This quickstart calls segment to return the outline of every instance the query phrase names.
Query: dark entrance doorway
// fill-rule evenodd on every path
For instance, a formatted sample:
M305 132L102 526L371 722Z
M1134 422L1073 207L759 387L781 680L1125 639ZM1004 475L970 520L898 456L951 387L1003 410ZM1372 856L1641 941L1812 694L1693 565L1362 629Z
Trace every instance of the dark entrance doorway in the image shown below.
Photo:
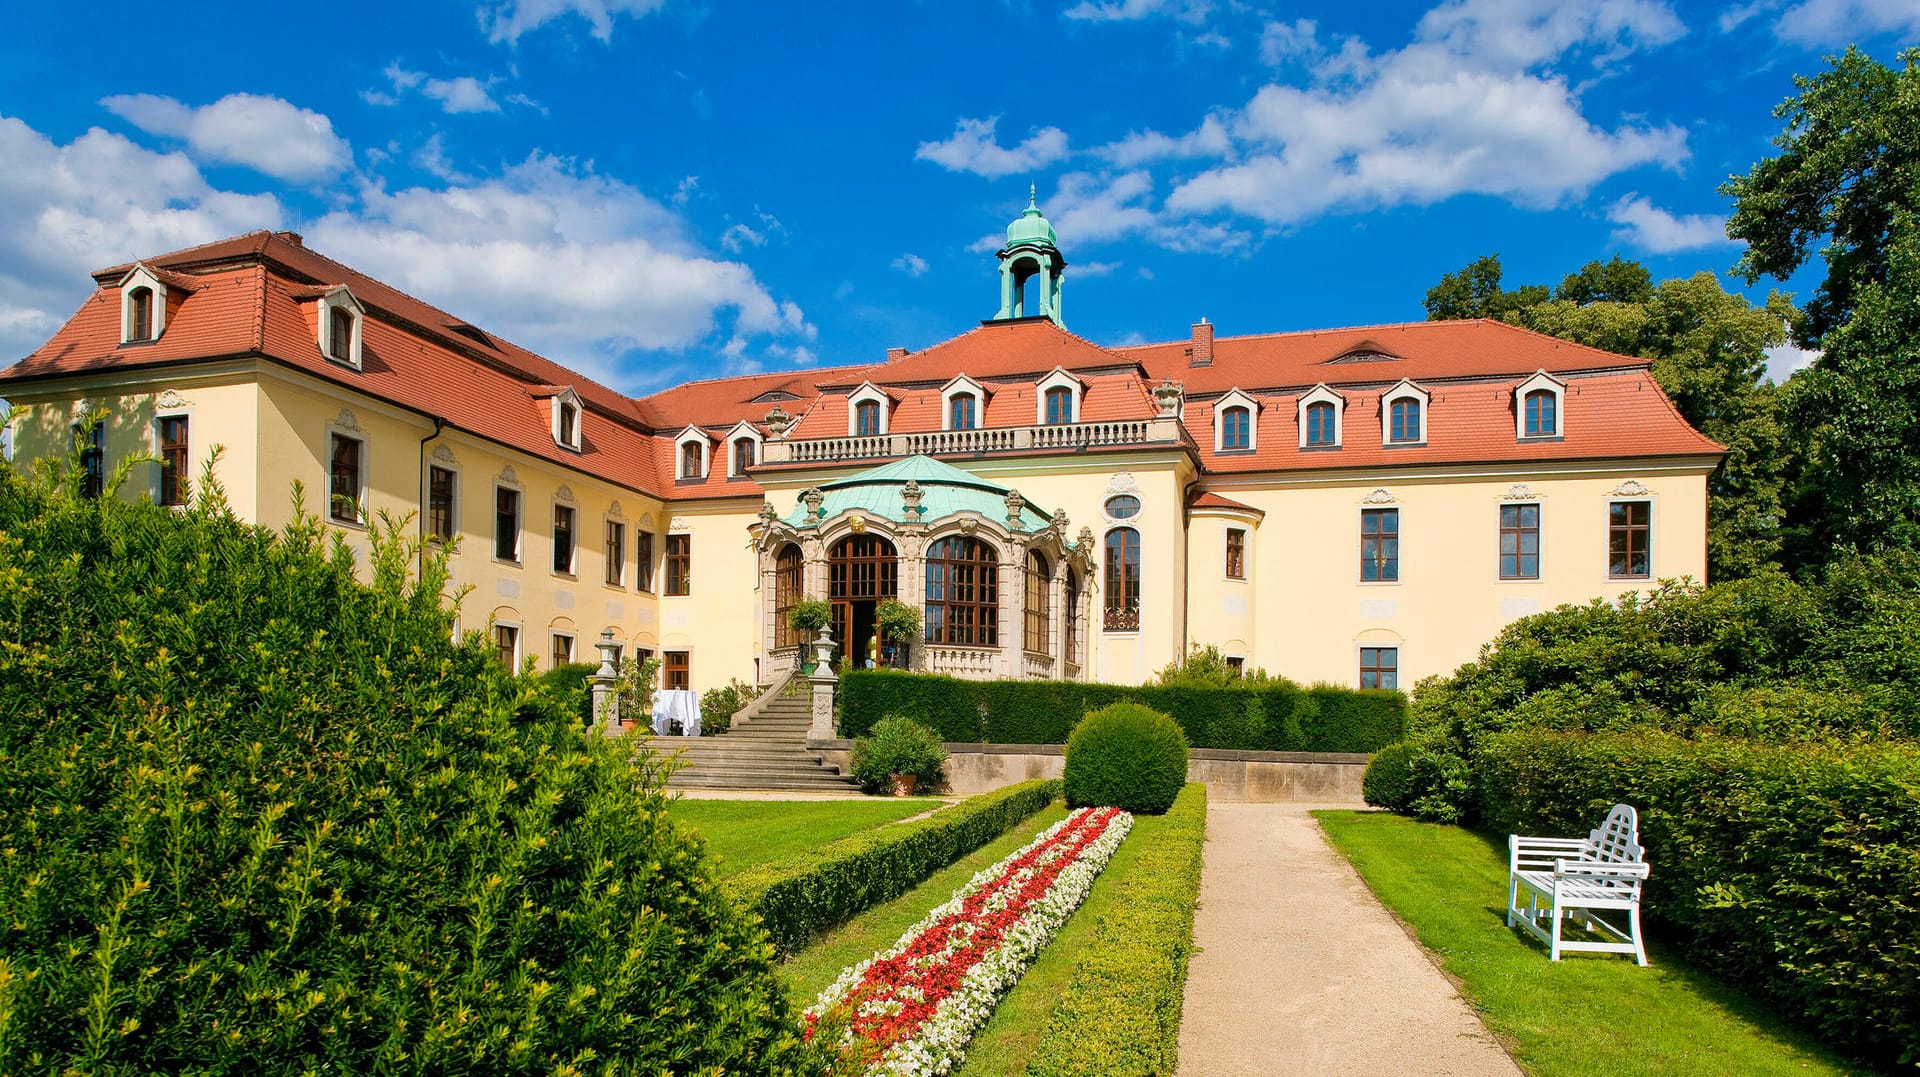
M833 608L833 632L841 655L852 656L856 666L863 666L879 657L870 653L869 642L875 634L877 605L881 599L898 597L898 561L896 548L884 537L864 533L850 536L833 545L829 551L829 595Z

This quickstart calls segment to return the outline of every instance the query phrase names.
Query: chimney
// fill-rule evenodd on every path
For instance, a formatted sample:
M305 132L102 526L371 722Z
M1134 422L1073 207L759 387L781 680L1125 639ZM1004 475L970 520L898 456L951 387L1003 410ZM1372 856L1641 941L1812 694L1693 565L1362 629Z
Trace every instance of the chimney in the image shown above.
M905 358L909 353L909 349L902 347L892 347L887 350L887 362L891 363L899 361Z
M1192 328L1192 342L1188 352L1190 358L1189 367L1208 367L1212 365L1213 353L1214 328L1204 316Z

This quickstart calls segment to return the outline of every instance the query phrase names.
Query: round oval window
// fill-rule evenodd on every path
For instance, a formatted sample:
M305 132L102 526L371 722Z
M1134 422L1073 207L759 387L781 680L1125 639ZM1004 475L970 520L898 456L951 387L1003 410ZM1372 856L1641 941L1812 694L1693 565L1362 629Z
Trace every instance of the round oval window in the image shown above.
M1105 504L1105 510L1112 519L1126 519L1134 517L1141 511L1141 501L1133 495L1118 495L1108 499Z

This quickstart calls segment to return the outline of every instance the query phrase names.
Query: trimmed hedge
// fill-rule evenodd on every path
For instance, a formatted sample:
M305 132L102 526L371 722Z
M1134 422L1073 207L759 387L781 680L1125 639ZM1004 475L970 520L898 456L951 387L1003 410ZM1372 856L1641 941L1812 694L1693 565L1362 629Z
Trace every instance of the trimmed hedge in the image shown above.
M1502 734L1486 741L1480 760L1483 818L1500 832L1576 835L1589 831L1616 801L1635 805L1652 870L1643 902L1647 916L1672 927L1690 958L1745 988L1776 998L1829 1041L1882 1062L1920 1062L1920 747L1775 747L1728 741L1687 742L1661 734L1601 735L1530 732Z
M945 741L1020 744L1064 744L1082 715L1116 702L1134 702L1173 716L1194 748L1326 752L1371 752L1406 738L1406 697L1398 691L1349 689L1323 685L1306 688L1284 681L1260 686L1116 685L1053 681L978 681L889 670L853 670L841 681L842 737L862 736L885 714L898 714L930 725Z
M1175 1073L1183 997L1200 879L1207 804L1204 783L1187 784L1162 819L1140 821L1129 840L1139 844L1136 858L1115 881L1123 888L1088 942L1072 977L1050 1015L1038 1049L1026 1070L1027 1077L1143 1077ZM1151 841L1140 830L1152 826Z
M1075 728L1065 749L1063 784L1069 808L1114 806L1132 813L1165 814L1187 781L1189 748L1177 724L1169 716L1134 703L1117 703L1091 713Z
M1024 782L969 799L922 820L860 833L787 859L756 867L729 880L737 898L760 915L779 953L786 955L803 948L811 939L871 907L905 893L936 872L1002 834L1061 796L1061 783L1053 778Z

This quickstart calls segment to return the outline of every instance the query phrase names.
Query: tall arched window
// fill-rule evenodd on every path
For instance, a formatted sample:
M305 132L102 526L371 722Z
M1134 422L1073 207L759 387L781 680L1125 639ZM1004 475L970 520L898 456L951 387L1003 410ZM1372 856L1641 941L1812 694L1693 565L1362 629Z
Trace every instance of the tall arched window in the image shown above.
M1073 404L1073 392L1071 388L1061 386L1048 389L1045 396L1047 425L1058 425L1074 423Z
M1051 613L1049 565L1045 557L1037 551L1030 551L1026 560L1024 606L1024 646L1027 651L1043 655L1052 655L1050 627Z
M952 397L949 402L949 416L948 429L958 431L975 429L977 425L977 399L972 393L961 393Z
M1066 574L1064 599L1066 604L1064 621L1063 659L1070 664L1078 661L1080 629L1079 618L1081 583L1076 571L1069 568Z
M979 539L951 535L929 545L926 561L926 639L929 643L997 647L998 594L998 560L992 548Z
M775 559L774 598L775 648L785 648L805 642L789 623L789 611L801 598L803 561L799 546L790 543L782 548Z
M699 441L689 440L681 445L680 479L697 479L702 477L704 452Z
M880 434L880 404L876 401L864 401L856 405L856 436L874 436Z
M1107 532L1105 567L1105 610L1104 625L1109 630L1138 630L1141 587L1141 552L1139 532L1132 528L1116 528Z
M1421 401L1410 398L1402 398L1392 401L1390 408L1390 423L1389 440L1394 443L1415 443L1423 440L1421 417Z
M1307 436L1306 443L1311 446L1320 445L1333 445L1337 443L1334 406L1327 402L1317 402L1307 406Z
M128 294L127 305L128 324L126 338L130 342L153 340L154 311L154 293L152 289L143 286L134 289Z
M1528 393L1525 398L1525 436L1553 436L1557 434L1557 406L1556 395L1551 391L1542 389Z
M1244 450L1250 448L1250 413L1248 408L1236 406L1227 408L1222 414L1221 447L1223 451Z

